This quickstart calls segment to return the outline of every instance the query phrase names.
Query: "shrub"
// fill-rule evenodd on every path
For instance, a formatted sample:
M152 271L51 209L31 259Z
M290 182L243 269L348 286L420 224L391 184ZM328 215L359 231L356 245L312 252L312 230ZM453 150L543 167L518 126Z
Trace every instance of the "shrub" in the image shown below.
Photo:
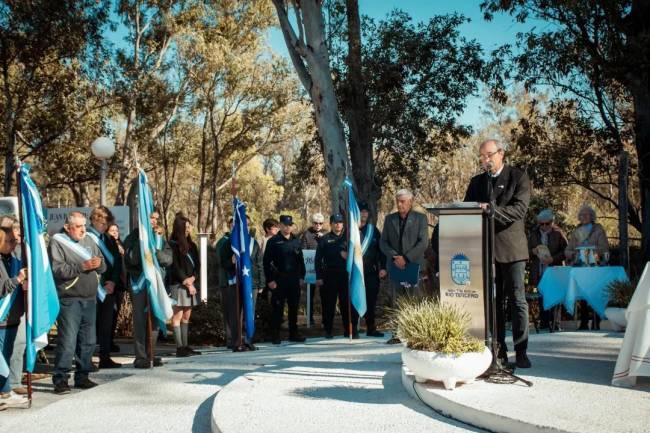
M447 304L441 304L435 300L426 298L419 300L407 298L397 300L397 306L394 317L394 326L397 330L398 337L411 349L443 353L456 355L469 352L482 352L485 346L483 342L468 335L468 331L470 320L469 314L460 310L454 306Z
M221 304L216 299L209 299L208 302L203 302L199 305L192 308L188 338L190 343L194 345L207 345L220 346L225 344L225 330Z
M609 296L608 307L616 307L625 308L628 306L636 288L636 283L628 280L614 280L607 286L606 290Z

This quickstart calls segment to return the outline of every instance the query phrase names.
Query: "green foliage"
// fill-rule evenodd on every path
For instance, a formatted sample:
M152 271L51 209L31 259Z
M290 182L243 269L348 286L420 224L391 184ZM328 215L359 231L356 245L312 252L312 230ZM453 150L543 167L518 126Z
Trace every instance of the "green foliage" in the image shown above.
M628 306L637 286L637 282L626 280L616 280L609 283L606 289L609 296L609 300L606 306L613 307L625 308Z
M481 352L484 348L484 343L475 338L468 335L468 330L470 319L468 313L463 312L456 307L448 304L442 304L435 300L428 298L419 300L406 298L398 299L393 325L397 330L398 337L411 349L443 353L456 355L469 352Z

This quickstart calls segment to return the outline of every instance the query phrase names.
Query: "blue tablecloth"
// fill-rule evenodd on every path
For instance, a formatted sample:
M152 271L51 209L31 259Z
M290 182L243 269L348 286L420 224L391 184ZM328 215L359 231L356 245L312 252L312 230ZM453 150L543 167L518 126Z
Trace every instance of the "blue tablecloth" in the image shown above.
M606 288L611 281L618 280L629 280L623 267L618 266L602 267L573 267L560 266L547 268L538 286L539 291L543 296L543 308L547 310L562 303L568 312L573 316L576 300L585 300L602 318L608 301L608 295Z

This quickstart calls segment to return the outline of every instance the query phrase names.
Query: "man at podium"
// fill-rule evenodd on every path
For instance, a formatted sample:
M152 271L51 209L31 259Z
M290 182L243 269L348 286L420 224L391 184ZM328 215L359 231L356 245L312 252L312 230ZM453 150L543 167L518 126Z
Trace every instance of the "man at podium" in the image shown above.
M479 202L484 211L488 211L490 202L494 203L495 236L493 253L496 266L496 297L497 339L499 343L498 357L503 364L507 363L507 347L505 341L505 309L504 298L508 299L512 317L512 326L513 340L516 353L516 365L520 368L530 368L531 364L526 354L529 327L528 306L525 295L524 279L526 262L529 258L524 223L530 200L530 180L525 171L511 166L504 163L505 150L502 144L494 138L483 142L479 149L480 162L484 172L472 178L463 201L470 202ZM490 185L492 193L489 197Z

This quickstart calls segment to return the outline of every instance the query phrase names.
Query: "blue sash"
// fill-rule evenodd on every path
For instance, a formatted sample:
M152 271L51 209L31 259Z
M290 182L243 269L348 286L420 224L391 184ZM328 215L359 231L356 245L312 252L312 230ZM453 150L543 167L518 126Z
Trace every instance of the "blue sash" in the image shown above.
M374 226L369 223L365 226L367 227L366 234L362 243L361 247L362 251L362 255L365 255L369 247L373 237L374 233Z
M164 244L164 240L163 236L157 233L154 234L155 249L159 251L163 249Z
M12 291L12 293L7 295L0 299L0 322L4 322L19 292L22 294L22 290L17 289ZM21 261L15 257L11 257L10 262L10 267L7 271L10 278L13 278L17 276L20 270L21 266Z
M112 266L114 265L114 258L103 239L102 235L92 227L89 227L87 233L88 236L96 243L103 255L107 262Z
M69 238L67 234L62 233L58 233L53 235L52 239L54 239L58 242L65 248L72 252L83 262L91 259L92 257L91 253L88 251L78 243ZM103 302L106 296L106 292L102 285L98 282L98 292L97 296L100 301Z

